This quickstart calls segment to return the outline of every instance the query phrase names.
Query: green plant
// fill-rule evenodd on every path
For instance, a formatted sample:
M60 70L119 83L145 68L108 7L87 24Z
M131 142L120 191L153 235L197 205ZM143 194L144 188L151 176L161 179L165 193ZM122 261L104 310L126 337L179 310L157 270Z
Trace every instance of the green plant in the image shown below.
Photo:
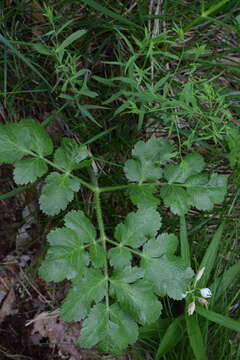
M166 296L176 300L184 299L190 290L193 274L188 257L189 252L183 251L188 244L181 245L181 257L174 255L178 246L177 236L167 233L158 234L161 227L161 216L157 210L160 195L166 207L182 218L192 206L200 210L211 210L215 204L223 201L226 190L227 177L222 175L202 173L205 165L202 156L196 153L187 154L178 164L172 160L176 155L167 139L151 137L147 142L138 141L132 151L133 158L127 161L124 166L125 175L130 183L108 187L99 187L97 170L91 170L91 155L85 145L80 145L71 139L65 138L54 152L52 140L41 125L31 120L23 120L18 123L9 123L0 127L0 161L14 164L14 179L17 184L22 185L32 183L47 174L49 165L54 169L46 176L39 200L41 210L51 216L65 210L82 185L94 192L97 226L95 227L82 210L71 210L64 215L64 226L51 231L48 236L50 247L46 257L39 270L40 275L44 280L57 282L67 279L72 281L72 287L60 309L62 318L67 321L84 320L80 338L81 347L90 347L97 345L100 350L116 354L121 353L129 344L133 344L138 339L138 326L152 323L159 318L162 308L160 298ZM114 234L108 234L105 229L101 205L101 193L126 189L131 200L138 210L129 213L124 221L116 226ZM81 173L87 167L92 181L83 180ZM181 232L181 244L183 241L184 231Z

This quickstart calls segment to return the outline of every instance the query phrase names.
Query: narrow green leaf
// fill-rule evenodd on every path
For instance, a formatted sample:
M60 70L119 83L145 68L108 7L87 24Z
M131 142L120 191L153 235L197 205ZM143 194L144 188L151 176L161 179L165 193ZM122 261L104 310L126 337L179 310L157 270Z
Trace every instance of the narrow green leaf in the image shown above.
M180 219L180 240L181 252L181 256L183 259L187 267L191 265L191 261L189 244L187 231L187 227L186 223L185 216L181 216Z
M61 52L67 47L73 43L75 41L81 37L86 34L87 30L77 30L77 31L73 33L64 40L61 44L56 50L56 52Z
M206 309L202 307L198 306L196 308L196 312L200 315L211 321L216 323L222 326L237 332L240 332L240 324L239 320L235 320L231 318L217 313Z
M198 321L194 315L188 316L190 315L185 315L187 330L190 343L196 360L207 360L207 356L205 351L205 347L203 339Z
M30 159L20 160L15 163L14 175L14 179L15 183L21 185L29 183L32 183L36 181L38 177L40 177L45 174L48 170L48 166L46 164L43 159L37 158L28 158Z
M141 28L138 25L132 22L119 14L114 12L103 6L93 0L82 0L82 2L83 2L101 13L102 13L107 16L109 16L109 17L119 21L119 22L127 25L133 27L137 27Z
M53 50L52 48L41 43L35 43L32 45L35 50L39 53L45 55L53 55Z
M225 221L222 221L220 225L214 235L208 247L200 264L199 269L201 269L205 266L205 270L203 275L201 279L199 280L198 285L199 288L205 287L208 283L209 277L210 279L211 272L214 266L218 253L219 248L221 241L224 228L225 224Z
M0 34L0 40L4 45L5 46L10 49L13 54L15 55L22 61L42 80L47 84L50 89L51 87L47 80L46 79L37 69L28 58L27 58L19 51L14 47L13 47L11 43L8 39L4 37Z
M229 269L224 271L222 275L216 279L214 281L210 286L211 291L212 290L214 302L217 303L217 302L222 295L229 289L227 288L234 286L237 281L238 283L240 276L240 262L239 262L230 267Z
M41 210L45 213L52 216L58 214L61 210L65 210L68 204L72 201L74 196L74 192L78 192L80 187L80 182L76 179L72 179L68 177L64 174L62 175L56 172L52 172L46 179L46 183L43 188L39 200Z
M184 329L183 322L184 318L183 316L179 316L171 322L171 323L165 332L161 340L154 360L160 360L163 355L164 355L171 350L179 343L182 338L183 337L185 328Z

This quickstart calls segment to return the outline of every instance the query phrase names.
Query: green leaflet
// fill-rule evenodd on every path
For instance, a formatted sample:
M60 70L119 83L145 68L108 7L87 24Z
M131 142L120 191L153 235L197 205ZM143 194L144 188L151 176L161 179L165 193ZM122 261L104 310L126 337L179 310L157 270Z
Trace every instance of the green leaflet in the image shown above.
M80 347L87 348L97 345L99 350L117 355L121 353L128 345L136 342L138 335L138 325L124 312L121 309L116 303L107 308L105 304L97 304L92 309L87 319L83 323L80 336Z
M115 271L111 279L111 290L116 296L117 300L121 305L124 310L136 321L142 324L146 324L154 322L159 316L162 308L161 304L157 299L153 292L150 284L143 280L138 280L133 284L129 284L136 279L143 277L143 272L138 268L134 268L128 267L123 270ZM131 279L130 273L133 275Z
M159 296L163 296L167 295L172 298L176 300L180 300L184 298L187 287L194 274L191 268L186 268L184 261L182 259L175 256L167 256L165 255L159 258L145 259L141 260L141 266L145 271L145 279L151 282L154 286L154 290Z
M108 257L112 266L116 268L121 268L130 265L132 260L132 255L130 251L130 250L125 247L121 246L121 244L117 247L111 248L108 252Z
M221 203L224 198L226 193L227 177L223 175L213 174L210 175L206 174L201 174L197 175L193 175L188 178L182 186L179 184L171 184L161 187L160 194L164 201L165 206L170 207L171 211L175 214L181 216L187 213L191 206L195 207L200 210L211 210L215 204Z
M139 207L152 207L156 208L159 204L160 200L154 196L155 191L156 193L156 189L155 185L150 185L146 186L142 185L134 185L129 189L128 193L131 200L133 204Z
M76 232L83 243L88 243L95 242L96 235L96 231L92 223L91 222L81 210L77 211L73 210L73 211L68 212L64 218L64 222L67 227L75 231Z
M159 166L168 160L175 155L172 151L171 145L169 141L165 139L152 137L151 139L146 142L140 141L135 145L132 154L134 160L129 160L125 163L124 170L126 176L130 181L142 183L142 182L160 179L162 175L162 170Z
M14 175L14 179L15 183L21 185L34 182L38 179L37 178L42 176L48 171L48 167L44 161L44 160L37 158L30 158L26 159L20 160L15 163Z
M91 262L92 263L94 267L99 268L99 267L103 267L105 263L105 252L103 246L95 242L90 246L89 247L89 251Z
M177 238L172 234L163 234L157 237L159 238L149 240L144 246L143 251L144 256L141 261L141 266L145 271L144 278L152 283L154 287L154 290L158 295L163 296L167 295L173 299L180 300L185 297L185 291L190 281L194 274L191 268L185 266L184 260L173 255L176 250L177 244Z
M186 214L190 208L191 206L191 199L190 197L184 189L180 187L176 187L175 185L167 185L162 187L160 190L160 194L163 200L164 200L164 204L166 207L170 207L172 213L176 214L180 216Z
M17 123L10 123L5 125L0 125L0 162L7 163L13 163L18 160L19 160L24 156L29 154L29 145L31 141L31 136L29 131L25 129Z
M91 307L91 303L94 301L97 302L101 301L104 297L106 293L107 289L107 282L103 274L98 270L89 268L83 277L81 274L79 277L74 280L73 286L68 293L63 305L61 307L61 317L66 321L78 321L84 318L88 313Z
M61 146L55 151L54 158L54 163L67 172L70 172L81 167L81 162L88 157L88 153L87 148L85 145L81 145L77 144L74 140L66 138L65 137L62 141Z
M26 120L22 120L18 123L10 123L0 126L0 162L9 163L13 163L21 158L26 155L32 155L32 151L40 156L45 156L51 154L53 150L53 146L52 141L43 127L38 123L32 120L28 119Z
M136 248L142 245L150 238L154 237L157 233L161 226L161 217L159 213L155 209L151 208L140 208L135 212L131 212L126 218L124 223L117 225L115 232L115 238L121 243L125 245L129 245Z
M25 119L20 122L19 124L26 132L26 128L29 132L31 137L31 141L29 145L30 149L34 152L41 156L45 156L50 155L53 151L53 144L51 139L48 135L48 134L42 125L30 119Z
M58 228L58 229L51 231L48 236L48 241L51 246L47 253L46 259L43 262L39 270L39 274L44 280L57 282L66 279L71 279L75 278L78 274L85 270L85 266L89 264L89 258L88 254L84 249L83 244L80 237L79 237L78 233L68 228Z
M41 210L45 213L52 216L58 214L61 210L65 210L69 202L73 200L74 192L78 192L80 188L80 184L78 180L74 178L74 179L70 178L65 174L60 174L56 172L52 172L46 179L46 183L43 188L39 200Z
M152 239L147 242L144 246L144 255L154 258L159 257L164 254L174 254L177 248L178 242L178 241L177 237L173 234L164 233L160 235L155 239Z
M205 163L204 165L204 160L201 155L200 155L196 153L192 153L190 154L189 154L184 157L179 165L168 165L165 167L164 174L164 178L170 183L183 183L191 176L199 173L203 170Z
M160 296L164 296L167 295L172 298L176 300L180 300L184 298L187 287L194 274L191 268L186 268L185 264L183 260L175 256L167 256L165 255L158 259L143 259L140 264L145 271L145 278L153 283L155 292Z

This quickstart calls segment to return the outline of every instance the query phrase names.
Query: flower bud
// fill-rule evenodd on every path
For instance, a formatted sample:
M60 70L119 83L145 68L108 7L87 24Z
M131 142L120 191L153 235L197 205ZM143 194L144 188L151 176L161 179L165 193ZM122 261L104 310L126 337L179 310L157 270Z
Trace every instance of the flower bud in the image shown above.
M193 302L188 305L188 310L187 311L189 316L193 314L195 310L196 307L195 302Z
M208 301L206 299L202 298L198 298L198 301L207 308L208 308Z
M200 280L205 270L205 267L201 268L203 269L200 269L196 275L195 280L196 282Z
M200 293L203 298L210 298L212 295L211 290L208 288L202 288L201 290L200 288Z

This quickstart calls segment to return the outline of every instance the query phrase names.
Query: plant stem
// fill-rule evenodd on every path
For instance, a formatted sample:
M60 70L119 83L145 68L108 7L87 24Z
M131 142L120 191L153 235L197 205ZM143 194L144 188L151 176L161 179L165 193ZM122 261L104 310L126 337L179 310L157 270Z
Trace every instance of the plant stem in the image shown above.
M100 195L100 189L96 187L95 192L94 190L94 195L96 207L96 211L97 219L98 224L100 233L100 239L102 243L104 250L105 254L104 267L104 274L106 279L108 280L108 267L107 254L106 237L105 232L103 219L101 206ZM107 310L109 307L109 303L108 286L108 282L107 280L106 299L106 304Z
M127 246L122 246L127 249L134 254L142 258L146 258L148 257L142 254L142 253L132 249L133 248L131 248ZM119 246L121 243L116 242L108 238L106 238L106 241L118 247L119 247Z

